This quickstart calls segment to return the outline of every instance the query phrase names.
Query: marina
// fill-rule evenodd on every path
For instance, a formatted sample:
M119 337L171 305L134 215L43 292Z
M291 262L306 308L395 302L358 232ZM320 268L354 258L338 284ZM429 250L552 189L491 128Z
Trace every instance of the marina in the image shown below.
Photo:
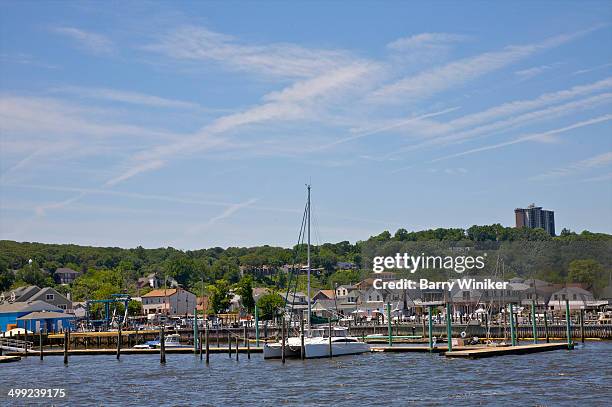
M522 405L553 405L557 406L606 405L612 395L609 383L612 378L608 363L612 356L612 342L602 341L576 345L576 349L535 354L515 355L469 360L442 357L428 352L410 353L371 352L362 355L308 360L288 359L285 364L263 361L260 354L248 359L242 356L238 361L223 354L213 354L208 365L192 354L169 354L166 364L160 365L157 356L131 356L118 360L110 355L94 355L71 358L68 366L63 365L58 357L41 360L34 356L3 366L3 388L63 387L67 397L53 401L58 405L93 405L104 393L105 404L129 406L146 405L252 405L256 403L315 406L323 399L328 404L339 406L369 405L378 406L396 406L410 404L438 406L460 404L513 405L519 393Z

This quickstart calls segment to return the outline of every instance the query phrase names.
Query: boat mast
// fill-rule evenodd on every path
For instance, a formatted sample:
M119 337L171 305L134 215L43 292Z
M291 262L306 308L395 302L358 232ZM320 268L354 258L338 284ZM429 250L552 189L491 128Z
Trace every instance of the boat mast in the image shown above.
M311 187L309 183L307 186L308 193L307 204L307 216L308 220L307 233L307 286L308 308L308 314L307 319L309 336L310 336L311 320L311 291L310 293L311 285L310 281L311 269L310 246L310 238L311 240L310 231L310 195Z

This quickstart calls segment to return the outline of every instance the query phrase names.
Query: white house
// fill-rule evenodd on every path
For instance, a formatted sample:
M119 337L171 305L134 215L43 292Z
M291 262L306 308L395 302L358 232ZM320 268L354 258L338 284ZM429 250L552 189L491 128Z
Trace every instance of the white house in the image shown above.
M594 301L594 297L592 293L579 287L567 287L553 293L548 303L548 309L557 312L565 312L566 301L568 299L570 310L586 309L588 305Z
M143 311L145 315L152 314L181 315L192 314L196 305L196 296L190 292L178 287L179 288L157 289L152 291L142 296Z

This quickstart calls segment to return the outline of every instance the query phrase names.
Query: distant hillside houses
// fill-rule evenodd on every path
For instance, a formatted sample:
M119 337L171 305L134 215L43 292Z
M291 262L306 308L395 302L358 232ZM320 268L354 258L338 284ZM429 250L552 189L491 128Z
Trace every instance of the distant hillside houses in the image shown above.
M497 312L510 302L520 307L531 307L535 302L538 312L546 310L552 313L565 313L565 299L569 301L570 309L601 310L612 306L612 299L595 299L591 292L583 288L579 284L571 285L554 284L534 279L525 280L518 278L512 279L505 290L493 290L459 289L456 283L451 291L430 289L424 290L378 289L373 286L373 278L368 278L353 285L342 285L333 290L318 290L312 294L312 309L315 314L322 317L363 318L386 318L388 304L390 304L393 317L407 317L424 312L429 303L443 303L450 299L453 305L453 314L465 316L474 315L487 307Z

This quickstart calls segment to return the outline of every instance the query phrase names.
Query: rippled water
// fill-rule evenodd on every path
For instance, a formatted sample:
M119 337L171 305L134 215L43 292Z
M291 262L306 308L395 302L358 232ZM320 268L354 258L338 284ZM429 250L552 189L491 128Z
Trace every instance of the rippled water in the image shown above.
M29 405L38 403L46 405L163 405L172 406L195 405L305 405L356 406L377 405L384 406L423 405L439 406L456 405L529 405L572 406L581 405L610 406L612 402L612 342L578 344L574 351L556 351L530 355L506 356L476 360L448 359L442 356L417 353L381 353L306 361L290 360L284 365L277 361L263 361L261 354L253 355L250 361L241 353L239 363L223 354L212 354L209 367L192 355L167 354L167 365L160 365L158 356L124 355L119 362L112 356L72 356L68 366L63 365L62 357L48 357L42 362L36 357L0 366L0 402L4 405ZM10 399L7 395L9 388L59 388L65 388L66 397L62 399L28 400Z

